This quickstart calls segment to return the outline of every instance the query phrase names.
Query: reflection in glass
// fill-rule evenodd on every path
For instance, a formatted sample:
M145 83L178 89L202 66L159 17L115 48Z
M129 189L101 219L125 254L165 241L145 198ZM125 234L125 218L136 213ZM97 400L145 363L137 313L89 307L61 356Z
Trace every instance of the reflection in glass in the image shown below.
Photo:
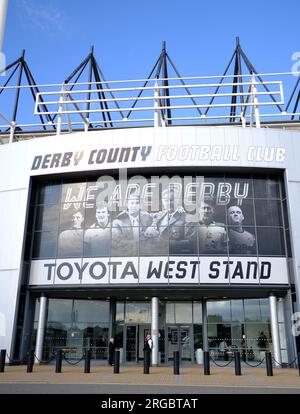
M230 302L231 301L227 300L225 301L207 301L207 313L208 321L209 323L214 322L218 322L231 321Z
M245 299L244 302L245 317L245 321L252 322L261 321L260 307L259 300L257 299Z
M60 213L58 204L54 204L49 205L41 205L37 206L36 226L36 230L52 230L52 231L58 228L59 220L59 213Z
M192 323L192 303L188 303L177 302L173 303L166 303L166 323Z
M107 359L108 328L109 318L109 303L102 301L74 300L70 299L49 299L47 323L43 350L45 359L52 357L52 353L59 348L63 348L67 358L75 358L80 359L86 349L90 349L92 353L92 358Z
M35 258L52 258L56 257L57 241L57 232L35 232L34 235L34 239L33 252L32 257Z
M125 307L125 322L128 323L151 323L151 304L149 303L133 302L126 302Z
M41 185L39 193L38 204L47 204L45 205L52 204L56 204L60 203L61 199L61 184L48 184L46 185Z
M276 200L265 200L255 200L256 218L256 225L259 226L282 226L282 225L281 202Z
M280 198L280 192L279 181L277 177L269 177L265 176L259 177L258 176L253 178L254 194L254 198Z
M243 300L237 299L233 300L231 300L231 306L232 318L232 322L243 322L244 320L244 313L243 304Z
M285 256L285 250L283 234L283 229L279 228L263 227L257 227L258 251L259 255L264 255Z

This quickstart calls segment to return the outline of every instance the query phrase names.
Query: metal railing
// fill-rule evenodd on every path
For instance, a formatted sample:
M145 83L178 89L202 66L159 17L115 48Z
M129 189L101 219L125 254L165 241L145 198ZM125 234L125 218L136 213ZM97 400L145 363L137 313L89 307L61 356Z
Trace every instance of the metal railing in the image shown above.
M0 139L2 143L12 142L19 139L33 138L46 133L47 135L69 133L76 131L86 131L98 129L144 126L165 127L176 125L237 125L244 128L248 126L257 128L269 126L276 120L281 125L293 124L299 127L300 121L293 119L300 116L300 112L288 112L288 104L284 110L285 98L283 80L290 76L300 76L300 72L290 72L286 73L275 73L243 75L243 81L231 75L222 76L173 78L162 78L115 81L37 85L40 91L36 95L35 105L31 112L36 116L45 115L52 120L45 123L19 123L11 121L0 109L0 117L5 123L0 125ZM23 85L18 87L8 86L1 88L9 90L20 89L31 89L31 85Z

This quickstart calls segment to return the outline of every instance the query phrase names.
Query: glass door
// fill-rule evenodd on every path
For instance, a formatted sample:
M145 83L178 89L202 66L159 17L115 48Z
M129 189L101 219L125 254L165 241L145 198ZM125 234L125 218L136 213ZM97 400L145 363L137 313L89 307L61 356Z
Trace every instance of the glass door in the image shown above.
M182 362L185 361L193 362L192 354L192 346L193 348L192 339L192 325L169 325L167 328L167 336L166 340L167 350L167 361L173 361L174 357L174 351L179 351L180 359Z
M136 362L137 360L137 347L138 329L137 325L126 325L125 336L125 352L126 356L125 361L128 362Z

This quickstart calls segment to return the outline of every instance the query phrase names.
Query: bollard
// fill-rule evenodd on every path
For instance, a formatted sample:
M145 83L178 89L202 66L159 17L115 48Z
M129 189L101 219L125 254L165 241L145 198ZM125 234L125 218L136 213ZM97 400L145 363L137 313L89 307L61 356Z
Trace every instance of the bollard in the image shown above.
M150 362L150 349L145 349L144 352L144 374L149 374Z
M209 351L204 351L204 375L210 375L210 366L209 355Z
M179 351L174 351L173 367L173 371L174 375L178 375L180 374L179 369L180 360L179 359Z
M6 349L1 349L0 356L0 372L4 372L5 367L6 353Z
M59 349L56 354L56 368L55 372L57 373L61 373L62 365L62 358L63 354L61 349Z
M300 351L297 355L297 359L298 365L299 377L300 375Z
M240 353L241 352L237 351L235 352L234 353L235 370L235 375L237 376L241 376L241 360Z
M272 356L271 352L267 351L265 352L266 362L266 366L267 376L273 376L273 371L272 360Z
M114 374L119 374L120 368L120 351L116 350L114 356Z
M90 369L91 357L91 352L90 350L86 350L85 357L84 373L90 373Z
M27 373L32 373L33 369L34 361L34 352L32 349L31 352L30 350L28 354L27 365Z

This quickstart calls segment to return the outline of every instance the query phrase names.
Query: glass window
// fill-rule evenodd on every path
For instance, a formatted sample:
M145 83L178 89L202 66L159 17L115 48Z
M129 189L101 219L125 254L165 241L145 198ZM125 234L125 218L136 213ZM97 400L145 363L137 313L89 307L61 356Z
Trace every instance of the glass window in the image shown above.
M260 304L261 320L264 321L270 321L270 310L269 299L260 299Z
M230 303L229 299L225 301L208 301L207 304L207 311L208 323L217 322L231 321Z
M116 307L116 322L121 323L123 323L125 318L125 303L123 302L117 302Z
M84 203L72 204L74 203L67 203L61 205L60 216L60 224L59 226L61 230L68 229L82 229L84 228L85 216L85 211L84 207L85 207Z
M169 228L166 226L160 226L154 225L156 226L151 226L145 229L140 232L140 254L146 256L167 256L169 253Z
M271 337L270 329L270 325L266 323L246 323L245 331L246 333L246 340L248 348L252 347L254 351L255 349L258 350L265 351L269 349L269 341Z
M202 324L202 302L193 302L193 323L196 324Z
M35 258L52 258L56 257L57 243L57 232L52 232L48 231L50 232L35 232L34 235L34 243L32 257Z
M195 351L200 348L203 350L203 343L202 328L202 324L194 324L193 328L194 334L194 349Z
M64 203L70 203L75 202L76 203L84 201L86 196L86 182L77 182L73 183L66 183L62 185L62 197L61 202Z
M109 323L109 302L105 301L93 300L74 300L73 318L77 323L86 322L99 324L100 323Z
M192 240L186 237L185 227L183 226L171 226L169 229L170 238L169 245L169 249L170 255L186 255L197 254L197 246L198 245L194 246L195 240Z
M110 256L111 244L111 231L110 227L94 227L85 230L84 235L84 240L83 238L84 244L84 257L105 257Z
M128 323L151 323L151 304L149 303L140 303L138 302L134 303L126 302L125 307L125 322Z
M284 323L285 322L284 315L284 302L283 298L279 298L277 302L278 319L279 324L280 323Z
M226 174L225 178L225 182L230 184L231 186L231 196L235 198L239 197L241 199L248 199L253 197L253 188L252 177L242 175L232 175Z
M244 320L244 313L243 304L243 300L236 299L238 300L231 300L231 304L232 320L234 322L243 322Z
M72 322L72 318L73 300L71 299L49 299L48 304L48 322L66 322L70 323Z
M265 227L257 227L258 251L261 256L267 255L281 256L285 256L285 249L283 233L283 229L279 228ZM269 242L272 241L272 243Z
M256 220L256 225L259 226L282 226L282 225L281 202L276 200L259 199L261 200L255 200Z
M261 321L260 304L258 299L245 299L244 301L245 321L248 322L254 322Z
M249 199L243 200L241 205L238 204L238 200L234 199L227 207L226 211L227 215L227 224L231 226L245 226L249 225L254 226L254 210L253 199Z
M166 323L170 324L171 323L177 324L178 323L193 323L192 318L192 303L184 303L180 302L178 303L166 303Z
M57 251L58 253L58 257L62 258L67 257L83 257L83 241L84 229L76 229L65 230L60 232L58 239L58 247Z
M137 256L139 248L139 227L124 227L121 226L117 227L112 227L112 239L111 256Z
M50 205L41 205L37 206L37 213L35 226L35 230L54 230L58 228L59 222L59 216L60 212L59 205L57 204L52 204Z
M285 329L285 327L284 323L279 323L278 327L279 327L280 346L281 349L286 349L287 347L287 342L286 337L287 337Z
M255 227L240 227L235 226L235 227L230 226L227 228L228 234L229 255L233 255L244 256L242 255L251 256L257 256L257 247L255 233Z
M262 177L257 176L253 178L254 192L254 197L257 198L280 198L280 190L279 181L277 178L264 176Z
M47 204L45 205L52 204L56 204L60 203L61 199L61 184L50 184L44 185L45 184L41 185L39 193L38 204Z

